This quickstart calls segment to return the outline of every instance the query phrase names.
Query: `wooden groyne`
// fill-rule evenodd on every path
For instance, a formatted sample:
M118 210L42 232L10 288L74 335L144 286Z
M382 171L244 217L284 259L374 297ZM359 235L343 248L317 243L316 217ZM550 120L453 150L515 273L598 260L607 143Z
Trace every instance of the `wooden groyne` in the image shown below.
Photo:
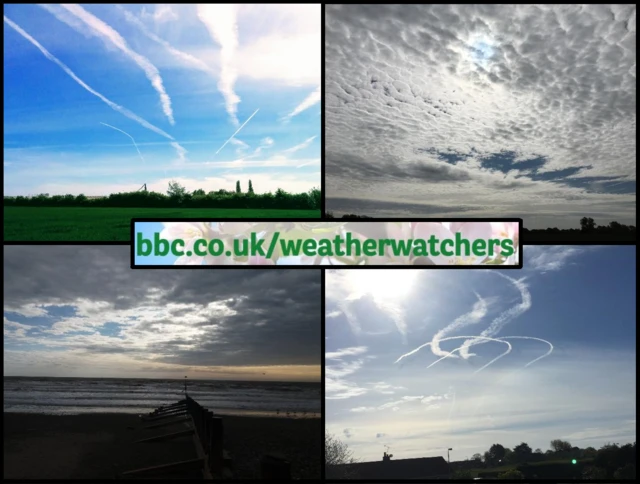
M173 462L166 464L127 471L116 477L133 478L158 477L183 470L201 470L203 480L225 480L233 478L233 467L231 458L224 448L224 429L222 417L203 407L187 395L184 399L170 405L158 408L141 418L147 429L153 429L187 423L187 428L180 430L176 430L136 441L136 445L160 441L192 435L198 458ZM262 479L266 480L291 481L290 463L281 457L270 455L266 455L261 459L259 472Z

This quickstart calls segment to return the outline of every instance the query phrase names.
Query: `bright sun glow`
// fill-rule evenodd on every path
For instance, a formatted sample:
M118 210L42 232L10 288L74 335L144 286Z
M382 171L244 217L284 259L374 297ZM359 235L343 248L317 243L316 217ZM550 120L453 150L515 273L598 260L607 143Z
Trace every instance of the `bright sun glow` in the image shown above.
M419 273L413 270L355 270L350 273L350 277L353 287L360 295L369 294L376 298L391 300L396 300L407 296L411 291L413 285Z

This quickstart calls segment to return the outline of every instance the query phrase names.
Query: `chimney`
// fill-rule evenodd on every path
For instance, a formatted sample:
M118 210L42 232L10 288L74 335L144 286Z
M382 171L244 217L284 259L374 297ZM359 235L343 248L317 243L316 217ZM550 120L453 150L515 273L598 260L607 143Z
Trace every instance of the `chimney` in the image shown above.
M387 454L385 451L383 457L383 462L387 462L390 461L393 456L392 454Z

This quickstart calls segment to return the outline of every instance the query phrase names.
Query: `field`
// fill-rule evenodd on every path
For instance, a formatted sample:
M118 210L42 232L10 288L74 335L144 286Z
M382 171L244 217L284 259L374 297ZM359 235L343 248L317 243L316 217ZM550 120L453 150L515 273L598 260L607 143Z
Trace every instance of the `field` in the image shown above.
M71 242L98 241L117 241L128 242L130 235L130 220L134 217L175 218L203 217L210 218L271 218L275 219L298 218L320 218L321 210L285 210L269 209L265 210L247 209L176 209L65 207L4 207L4 241L67 241Z

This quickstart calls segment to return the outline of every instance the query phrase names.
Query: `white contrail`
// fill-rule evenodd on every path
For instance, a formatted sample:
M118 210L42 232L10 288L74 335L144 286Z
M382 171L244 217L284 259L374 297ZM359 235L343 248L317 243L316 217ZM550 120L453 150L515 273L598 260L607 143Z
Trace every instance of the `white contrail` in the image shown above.
M163 81L157 68L145 57L132 50L123 37L113 28L77 4L61 4L60 6L80 20L84 22L90 29L90 33L103 39L120 50L137 64L142 69L156 91L159 95L163 111L167 117L171 125L175 125L171 104L171 100L164 87ZM42 7L53 13L57 17L55 8ZM68 24L75 28L77 27L72 24ZM83 30L82 33L87 32Z
M75 73L47 50L37 41L11 20L4 16L4 21L21 35L35 46L50 60L57 64L74 80L85 89L103 101L110 107L116 111L137 122L143 126L170 140L174 140L174 138L159 128L151 124L131 111L111 101L93 89L75 75Z
M184 61L193 68L212 74L216 74L214 70L201 60L190 54L177 49L167 42L149 30L143 22L139 20L136 16L124 8L120 5L116 6L124 15L126 20L135 25L148 37L163 46L174 56Z
M218 149L215 154L218 154L230 140L234 138L234 137L252 118L259 110L259 108L254 111L254 112L234 133L230 138L226 140L224 144Z
M139 155L143 162L145 161L136 143L134 138L131 135L120 129L103 122L100 122L100 123L113 129L119 131L129 137L132 141Z
M321 89L319 85L318 88L310 94L290 113L284 119L289 119L297 115L321 101Z
M438 344L442 337L454 331L471 324L477 323L487 314L487 308L486 301L474 292L478 300L471 311L462 315L456 319L450 324L436 334L432 339L432 344L431 348L433 353L440 356L447 354L447 352L441 350Z
M234 124L238 126L237 111L237 104L241 101L234 91L234 85L237 78L236 59L238 44L237 7L231 4L223 5L215 5L205 4L197 6L197 15L204 24L210 35L220 46L221 71L218 88L225 99L226 109Z
M506 344L508 347L506 351L473 373L478 373L512 351L512 345L506 341L496 338L477 336L453 336L451 337L442 338L440 341L444 341L456 339L473 338L478 338L483 340L499 342ZM394 363L398 363L403 359L415 353L424 347L432 345L432 342L428 342L412 351L399 357ZM461 349L461 347L455 349L428 366L427 368L429 368L457 351Z
M524 313L530 308L532 303L530 294L526 285L520 280L516 280L498 272L492 272L497 275L506 279L512 282L520 292L522 300L519 304L508 309L494 319L488 328L481 332L480 336L495 336L508 322ZM465 360L470 356L469 351L470 346L484 343L484 341L480 341L476 339L472 339L462 344L460 354Z

